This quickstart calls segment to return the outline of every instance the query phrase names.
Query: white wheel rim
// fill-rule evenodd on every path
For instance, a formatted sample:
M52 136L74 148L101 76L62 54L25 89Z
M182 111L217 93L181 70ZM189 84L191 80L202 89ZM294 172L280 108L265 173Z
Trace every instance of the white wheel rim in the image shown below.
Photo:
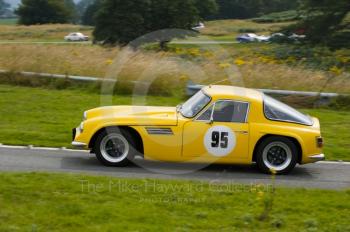
M290 164L292 160L292 152L289 146L282 142L273 142L269 144L264 148L262 157L264 163L270 170L281 171L287 168Z
M129 152L129 144L125 137L119 134L110 134L105 136L101 142L100 146L100 150L103 157L103 158L109 162L114 163L118 163L126 159ZM111 146L113 146L113 149L111 149ZM110 144L112 143L113 145Z

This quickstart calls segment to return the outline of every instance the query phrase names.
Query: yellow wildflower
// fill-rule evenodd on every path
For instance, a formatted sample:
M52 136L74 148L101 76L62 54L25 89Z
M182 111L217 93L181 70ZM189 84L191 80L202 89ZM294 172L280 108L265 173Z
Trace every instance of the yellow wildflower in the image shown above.
M205 56L203 57L210 58L214 56L215 55L211 52L207 51L203 54Z
M264 192L263 191L259 191L258 193L258 197L262 198L264 196Z
M277 171L275 169L271 168L270 171L272 175L276 175L277 173Z
M339 57L338 60L343 63L348 63L350 60L350 58L346 57Z
M338 75L342 74L342 69L341 69L336 66L334 66L330 68L329 71L336 75Z
M113 61L112 59L108 59L107 61L106 59L106 64L109 65L110 65L114 62Z
M220 63L219 66L220 68L225 69L230 67L232 66L228 63Z
M264 63L269 63L270 62L270 58L268 57L260 57L260 60Z
M186 74L182 74L179 78L181 81L185 81L189 79L187 75Z
M296 62L296 58L292 56L291 56L289 57L288 57L286 61L292 63Z
M258 191L257 193L257 197L255 198L259 201L262 200L264 196L264 192L262 191Z
M234 64L238 65L236 66L241 66L247 63L242 59L239 58L234 60Z
M192 56L199 56L200 54L200 50L197 48L193 48L188 51L188 53Z
M183 49L179 48L176 48L175 51L175 53L181 55L179 54L183 54Z

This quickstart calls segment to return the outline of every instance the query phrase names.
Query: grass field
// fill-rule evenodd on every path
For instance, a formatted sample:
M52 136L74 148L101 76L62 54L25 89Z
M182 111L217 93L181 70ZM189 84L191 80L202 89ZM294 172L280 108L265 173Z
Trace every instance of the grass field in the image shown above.
M70 146L71 134L71 129L79 125L84 111L101 106L101 96L97 94L92 94L87 91L77 90L54 90L34 88L15 87L4 85L0 85L0 112L1 117L0 124L0 142L10 144L32 144L40 146ZM157 97L148 97L147 104L152 105L165 105L176 106L182 99ZM132 100L130 96L116 96L112 99L114 104L123 105L131 104Z
M11 19L0 19L0 28L1 26L2 25L16 25L18 20L19 19L13 18L9 18Z
M231 78L230 84L255 88L284 89L310 91L320 91L350 93L350 81L348 72L332 65L324 71L325 63L317 64L315 68L307 68L292 56L284 60L261 54L272 49L273 45L244 45L212 47L208 46L204 48L188 47L173 47L170 52L140 51L127 53L130 60L124 64L119 77L128 81L143 78L151 79L157 76L166 76L169 80L190 79L197 83L208 84ZM113 69L115 60L120 60L121 48L106 48L98 46L82 45L34 45L30 44L20 45L4 45L0 46L0 69L15 71L26 71L63 74L89 76L103 77ZM346 54L335 57L329 54L327 60L335 60L340 59L349 64L350 60L345 58Z
M283 46L272 44L232 44L228 45L211 46L185 45L172 45L169 52L160 52L155 49L143 50L128 53L130 59L124 66L120 78L130 81L139 79L143 74L147 73L149 78L156 76L165 76L172 80L189 79L201 84L209 84L229 78L234 80L228 84L257 88L282 89L310 91L321 91L345 93L350 93L350 84L349 73L350 67L349 50L330 51L324 48L306 49L290 46ZM118 48L76 44L0 44L0 69L15 71L26 71L63 74L103 77L109 72L122 50ZM63 41L63 37L71 31L80 31L91 36L92 28L78 25L57 24L51 25L18 26L14 25L0 25L0 41ZM213 40L232 41L237 34L250 31L265 34L273 32L291 23L256 23L250 20L222 20L206 22L205 28L197 40L203 40L205 35Z
M16 25L18 19L0 19L0 41L8 40L15 41L62 41L64 36L71 32L82 32L90 36L91 36L93 28L84 26L64 24L42 25L24 26L20 25ZM206 22L206 28L201 33L202 35L207 36L214 40L233 41L238 34L248 32L253 32L265 34L268 34L279 29L284 26L288 25L290 23L274 23L262 24L256 23L250 20L221 20L217 21L212 21Z
M290 24L292 22L274 23L268 23L262 24L254 22L251 20L218 20L214 21L209 21L205 23L206 28L200 31L202 35L210 36L214 38L222 36L231 36L231 40L235 40L235 38L238 34L247 33L256 33L268 35Z
M51 41L63 41L64 36L72 32L81 32L91 37L92 28L78 25L61 24L35 25L31 26L15 25L16 22L12 20L0 20L0 41L42 41L46 42Z
M5 144L47 146L61 147L62 146L69 147L71 140L71 128L76 127L80 122L84 111L93 108L101 106L101 96L97 94L91 93L87 90L58 90L8 86L10 85L0 85L0 113L1 117L0 124L0 142ZM328 160L345 160L350 161L350 111L314 110L305 110L305 112L320 118L322 128L326 143L325 151ZM146 99L146 105L159 105L174 106L185 100L181 97L159 97L153 96ZM131 104L131 97L127 96L113 96L113 104L118 105L124 105ZM140 100L136 98L135 104Z
M7 231L238 231L338 231L344 232L350 230L349 220L350 198L350 191L336 191L278 188L271 199L272 185L256 185L248 186L228 184L210 184L201 182L148 180L135 180L77 175L49 174L29 173L31 174L0 174L0 231ZM273 206L265 220L259 220L263 211L263 202L271 202L273 198Z

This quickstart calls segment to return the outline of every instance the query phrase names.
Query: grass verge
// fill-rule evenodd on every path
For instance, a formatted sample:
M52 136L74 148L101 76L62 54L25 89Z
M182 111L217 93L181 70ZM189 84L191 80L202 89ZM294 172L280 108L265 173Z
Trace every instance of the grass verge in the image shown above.
M22 145L32 144L38 146L70 147L71 138L71 129L79 124L81 120L83 112L86 110L104 105L102 100L101 95L88 92L91 90L73 89L58 90L22 87L6 85L0 85L0 113L1 117L0 124L0 142L5 144ZM325 152L328 160L343 160L350 161L350 111L313 109L304 111L321 119L322 131L326 141ZM174 106L184 101L181 95L169 97L153 96L147 97L143 103L141 98L137 98L133 99L129 96L123 95L117 95L110 99L113 104L118 105L138 104Z
M349 225L350 191L334 191L279 188L275 191L272 208L267 219L262 221L257 219L263 210L264 202L270 198L272 185L256 185L212 184L200 182L152 180L150 179L136 180L61 174L18 173L6 174L2 173L0 180L0 231L7 231L239 231L350 231Z
M343 160L350 161L350 111L346 111L324 110L311 109L309 110L303 110L307 113L320 119L321 125L322 135L325 139L326 145L324 151L326 153L327 159L336 160Z
M101 102L101 96L97 94L91 94L88 89L84 91L83 89L76 90L72 89L68 90L60 90L19 87L4 85L0 85L0 113L1 117L0 124L0 142L6 144L13 144L22 145L31 144L39 146L69 147L71 140L71 129L80 123L84 111L103 105ZM174 97L170 98L151 96L146 99L147 105L177 105L182 99ZM140 98L133 99L129 96L117 95L110 99L114 104L123 105L131 104L133 100L137 102Z
M0 25L13 25L13 26L17 24L18 19L16 18L8 18L4 19L0 19Z
M36 25L28 26L20 25L16 25L18 19L10 19L8 20L0 20L0 40L6 41L10 40L11 41L46 41L44 42L53 41L64 41L64 36L65 36L72 32L81 32L89 36L91 36L92 31L91 27L82 26L78 25L62 24L56 24Z

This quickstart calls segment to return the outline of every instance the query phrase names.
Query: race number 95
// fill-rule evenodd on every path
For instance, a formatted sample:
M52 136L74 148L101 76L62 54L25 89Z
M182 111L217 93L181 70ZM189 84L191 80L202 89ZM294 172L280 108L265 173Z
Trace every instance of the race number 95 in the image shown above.
M214 126L207 131L204 137L204 143L205 147L209 154L210 154L217 157L223 157L229 155L233 150L236 145L236 137L232 130L228 127L224 126Z
M228 144L228 132L224 132L214 131L212 133L212 144L211 144L213 148L216 148L220 146L222 148L227 148Z

